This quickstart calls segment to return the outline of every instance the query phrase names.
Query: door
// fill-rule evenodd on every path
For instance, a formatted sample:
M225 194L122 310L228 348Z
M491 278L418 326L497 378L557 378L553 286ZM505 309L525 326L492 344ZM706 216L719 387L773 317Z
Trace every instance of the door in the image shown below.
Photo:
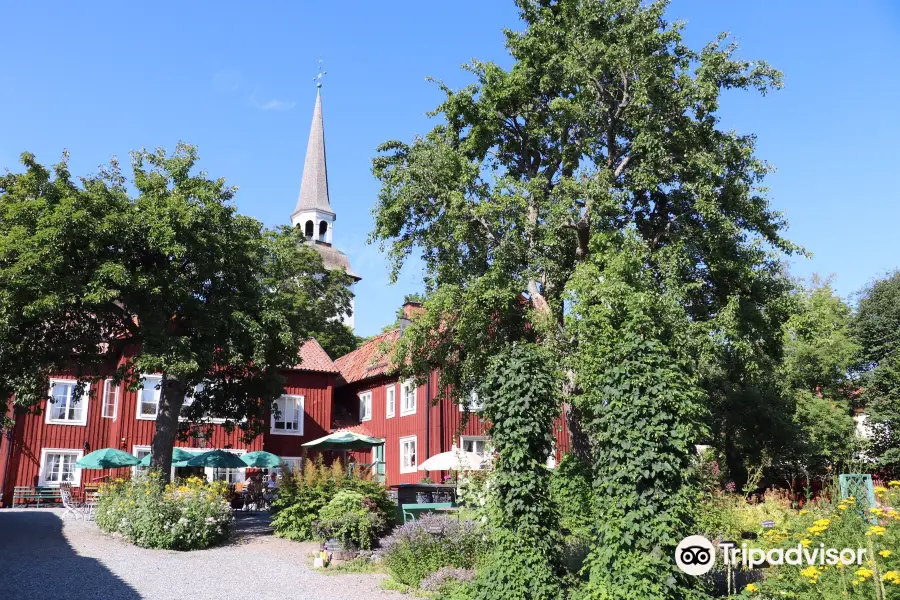
M386 469L384 455L384 445L380 445L373 448L373 475L375 480L381 483L384 483L386 479Z

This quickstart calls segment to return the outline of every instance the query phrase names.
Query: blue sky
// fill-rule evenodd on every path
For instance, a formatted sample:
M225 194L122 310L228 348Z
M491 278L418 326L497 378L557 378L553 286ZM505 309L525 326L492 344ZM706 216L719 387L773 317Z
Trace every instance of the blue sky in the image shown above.
M408 140L432 127L425 113L438 103L441 93L424 79L428 74L457 87L470 81L458 66L474 57L508 64L500 29L519 26L512 1L393 2L113 3L16 2L0 0L5 25L0 57L4 73L0 104L0 168L19 169L18 155L26 149L50 164L68 147L74 174L91 173L114 154L125 160L132 148L162 146L171 150L180 139L199 146L201 169L239 186L238 209L270 225L287 224L298 193L315 92L313 80L320 55L328 72L323 95L331 200L337 215L334 238L364 279L357 287L357 334L371 335L390 322L404 294L421 289L419 266L411 264L397 285L388 286L388 264L377 248L365 244L378 187L369 169L375 146L389 139ZM900 6L891 2L813 2L673 0L669 15L687 22L686 39L696 49L721 31L730 31L741 45L743 57L766 60L786 73L786 88L764 98L751 93L727 93L722 107L723 126L758 135L758 153L779 169L768 181L774 206L788 215L790 239L806 247L815 257L792 261L793 275L834 274L837 290L846 297L873 278L900 266L898 179L893 176L900 125L896 57L900 55Z

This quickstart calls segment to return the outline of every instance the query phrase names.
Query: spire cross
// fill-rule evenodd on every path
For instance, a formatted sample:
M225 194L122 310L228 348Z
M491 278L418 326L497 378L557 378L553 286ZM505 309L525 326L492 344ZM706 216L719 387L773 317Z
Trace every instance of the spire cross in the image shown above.
M316 87L320 90L322 86L322 82L323 78L327 73L327 71L323 71L323 65L322 67L323 60L320 58L318 61L318 75L312 80L316 82Z

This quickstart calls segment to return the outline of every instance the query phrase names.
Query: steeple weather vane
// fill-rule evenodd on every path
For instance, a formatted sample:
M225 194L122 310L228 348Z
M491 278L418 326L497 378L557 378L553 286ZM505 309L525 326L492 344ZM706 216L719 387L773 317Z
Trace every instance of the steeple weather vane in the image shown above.
M319 91L321 90L323 77L327 74L327 71L323 71L323 60L320 58L318 61L318 75L312 80L316 82L316 86Z

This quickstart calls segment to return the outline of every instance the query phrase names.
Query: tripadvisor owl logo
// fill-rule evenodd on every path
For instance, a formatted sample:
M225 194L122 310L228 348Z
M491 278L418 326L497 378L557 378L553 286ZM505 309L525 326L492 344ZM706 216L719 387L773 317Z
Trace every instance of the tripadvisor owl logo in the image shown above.
M675 552L675 558L677 566L684 572L689 575L696 576L702 575L708 572L713 568L715 561L715 552L713 544L705 537L698 535L693 535L685 538L677 545Z

